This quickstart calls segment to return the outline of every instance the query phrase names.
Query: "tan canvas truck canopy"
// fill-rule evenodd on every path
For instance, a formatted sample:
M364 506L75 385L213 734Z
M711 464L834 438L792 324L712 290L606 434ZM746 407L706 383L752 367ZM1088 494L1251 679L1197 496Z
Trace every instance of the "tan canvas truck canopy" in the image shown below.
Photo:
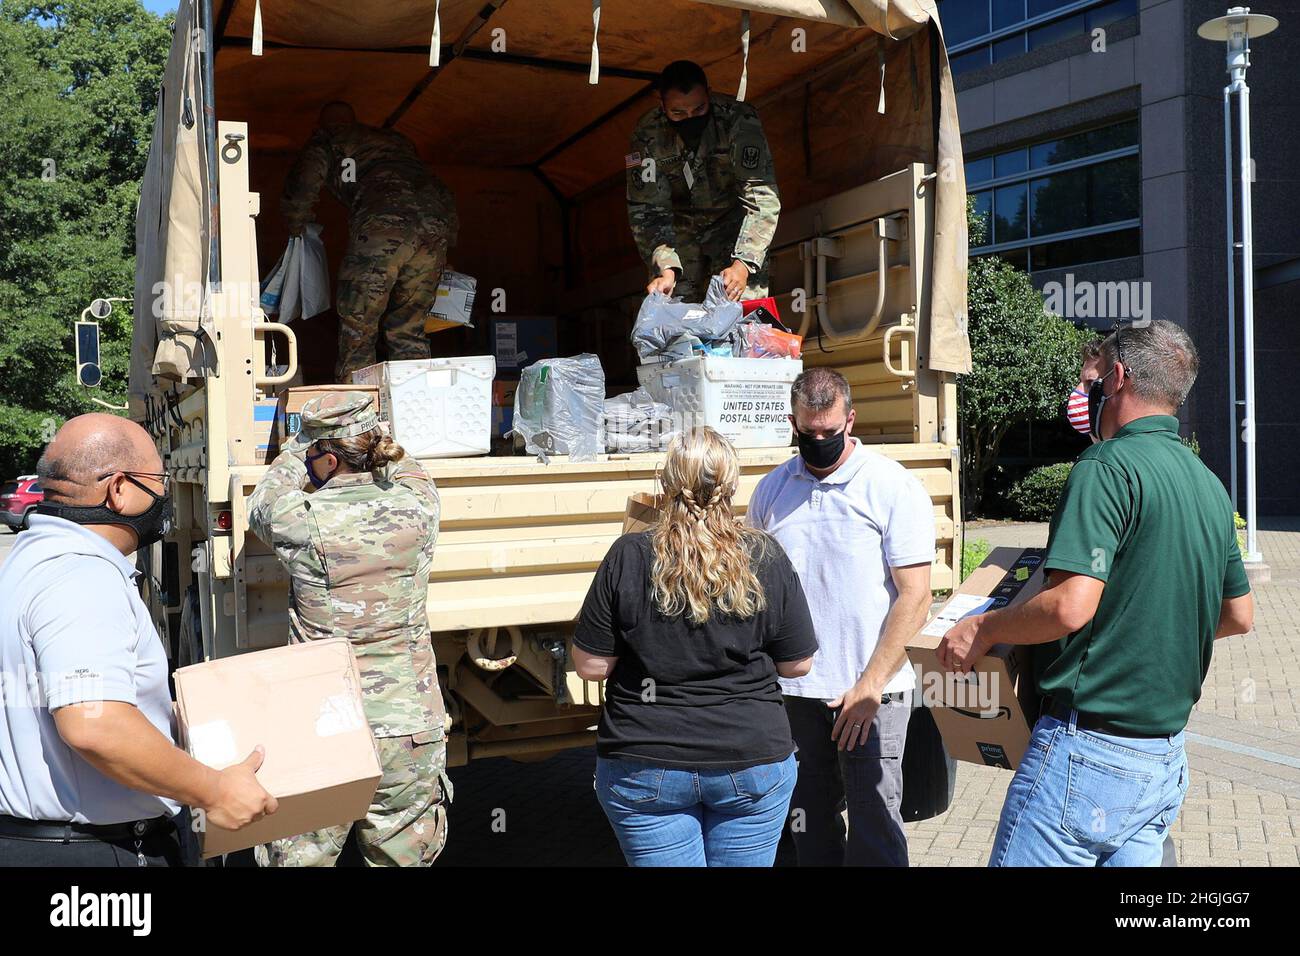
M210 228L209 180L205 147L210 119L205 110L197 3L182 3L178 6L172 49L158 96L153 138L137 208L135 309L138 321L134 325L130 374L130 400L133 418L142 418L144 396L151 392L151 374L167 381L202 375L210 363L199 329L208 277ZM154 322L140 320L150 315Z
M623 185L626 145L637 119L657 102L651 83L665 63L684 57L701 63L719 93L740 94L759 108L774 155L784 206L789 211L918 162L935 170L935 215L927 362L937 372L965 372L971 367L965 315L967 246L964 179L952 81L932 0L665 0L651 4L635 0L402 0L370 4L332 0L212 0L215 117L248 121L255 187L263 196L258 231L263 260L283 246L277 199L288 165L312 132L321 105L337 98L352 103L363 123L394 128L411 139L457 195L533 188L562 207L562 230L515 224L510 268L517 273L563 243L564 288L584 290L640 265L627 225ZM148 393L145 372L181 381L204 375L202 303L181 295L160 315L147 279L164 275L183 289L201 285L208 269L208 197L200 74L190 66L202 7L197 0L182 0L156 133L168 147L147 177L137 241L146 265L137 284L137 314L158 316L154 342L140 336L136 352L155 350L150 368L141 358L133 365L132 396ZM511 244L501 221L462 209L461 255L484 261ZM341 219L326 224L336 241L347 229ZM524 306L564 312L549 300Z

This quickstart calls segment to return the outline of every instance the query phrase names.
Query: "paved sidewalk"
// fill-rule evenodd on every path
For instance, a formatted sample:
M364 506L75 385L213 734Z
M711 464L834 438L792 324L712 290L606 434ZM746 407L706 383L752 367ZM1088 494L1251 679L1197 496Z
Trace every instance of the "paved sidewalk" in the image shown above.
M1188 723L1188 749L1191 777L1189 792L1173 834L1181 866L1300 865L1300 695L1300 519L1264 521L1259 544L1272 571L1272 581L1256 587L1256 629L1250 635L1218 641L1201 700ZM945 815L907 827L914 865L984 865L1011 773L961 763L953 806ZM986 539L991 545L1040 546L1046 543L1046 524L979 523L967 526L967 540Z

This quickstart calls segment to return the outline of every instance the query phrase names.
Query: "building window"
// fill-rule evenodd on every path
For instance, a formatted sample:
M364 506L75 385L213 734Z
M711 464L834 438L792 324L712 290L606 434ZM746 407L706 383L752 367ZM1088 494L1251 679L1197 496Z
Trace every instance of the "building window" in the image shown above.
M1030 272L1139 255L1140 177L1137 119L1131 120L968 160L965 165L967 188L982 228L971 238L971 255L997 255Z
M1006 60L1062 40L1091 34L1093 30L1138 14L1138 0L938 0L938 11L954 75Z

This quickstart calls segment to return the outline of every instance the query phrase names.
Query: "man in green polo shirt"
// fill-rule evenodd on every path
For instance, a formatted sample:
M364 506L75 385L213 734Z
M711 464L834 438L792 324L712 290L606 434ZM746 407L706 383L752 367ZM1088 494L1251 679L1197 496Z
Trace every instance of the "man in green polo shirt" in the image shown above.
M1090 425L1099 441L1078 457L1052 521L1047 553L1048 587L1021 607L966 617L949 631L938 652L945 667L964 673L996 643L1037 645L1034 668L1045 700L1027 751L1009 787L989 865L1159 866L1165 835L1177 815L1189 784L1182 734L1209 667L1215 639L1251 630L1253 603L1235 535L1233 509L1221 483L1179 439L1176 413L1195 380L1199 357L1186 333L1171 322L1158 321L1117 331L1102 343L1097 377L1090 388Z

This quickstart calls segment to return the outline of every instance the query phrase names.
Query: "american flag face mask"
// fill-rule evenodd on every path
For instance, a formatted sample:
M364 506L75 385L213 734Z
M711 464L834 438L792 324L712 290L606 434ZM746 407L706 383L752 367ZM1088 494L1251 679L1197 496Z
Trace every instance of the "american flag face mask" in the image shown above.
M1077 432L1084 435L1090 435L1089 408L1089 399L1087 391L1075 387L1070 394L1067 400L1066 411L1066 418L1071 427Z

